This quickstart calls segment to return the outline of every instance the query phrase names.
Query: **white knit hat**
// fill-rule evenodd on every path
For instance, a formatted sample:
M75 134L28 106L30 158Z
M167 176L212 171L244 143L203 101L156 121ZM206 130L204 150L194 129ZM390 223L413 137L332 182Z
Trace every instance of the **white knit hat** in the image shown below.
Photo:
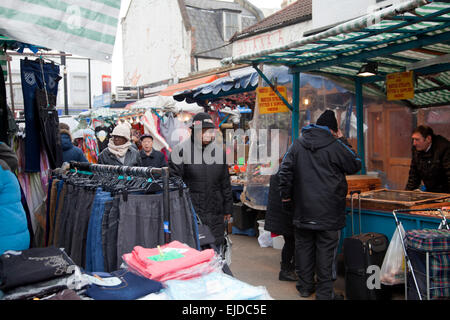
M125 138L129 141L131 138L131 132L130 127L124 124L118 124L114 129L111 135L114 136L120 136Z

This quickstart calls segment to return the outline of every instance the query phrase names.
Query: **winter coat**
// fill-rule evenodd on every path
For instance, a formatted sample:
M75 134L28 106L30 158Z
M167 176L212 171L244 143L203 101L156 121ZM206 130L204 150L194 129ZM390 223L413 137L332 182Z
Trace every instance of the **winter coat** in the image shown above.
M82 150L79 148L73 145L70 135L66 133L62 132L61 133L61 143L63 154L63 162L68 162L72 161L81 162L88 162Z
M115 155L110 152L109 148L105 148L99 155L98 160L98 164L112 165L127 166L138 166L138 167L142 166L141 160L139 152L134 148L130 146L127 151L125 155L124 163L121 163Z
M218 163L206 164L203 158L198 165L194 163L194 152L202 153L202 147L197 145L193 142L192 138L188 138L175 147L169 157L169 163L170 175L181 177L189 190L195 212L200 218L203 224L207 225L215 238L217 246L223 244L225 227L224 219L224 215L232 214L233 206L232 190L229 176L228 167L225 161L225 155L222 148L217 149L221 151L222 163ZM182 159L181 163L173 156L176 152ZM211 154L215 155L215 152Z
M17 178L10 169L17 166L17 158L15 158L15 165L11 165L15 155L13 151L3 143L0 142L0 255L7 250L24 250L29 248L30 238L26 215L21 200L21 195L20 186Z
M282 208L282 204L279 189L279 179L278 173L271 176L270 181L268 198L268 202L266 210L264 228L266 230L276 234L281 235L293 236L293 212L286 211Z
M292 199L294 208L294 225L300 229L321 230L339 230L345 226L345 217L346 197L348 189L346 175L354 174L361 169L361 161L353 150L346 143L346 139L336 139L331 133L327 127L314 125L310 125L302 129L302 136L293 143L284 157L279 173L281 199Z
M406 190L412 190L417 189L420 185L421 181L423 181L427 192L446 193L450 193L450 142L439 134L432 137L432 143L428 152L422 151L416 151L414 146L412 152L412 158Z
M144 167L153 167L158 168L167 167L167 163L164 154L161 152L153 149L149 156L148 157L144 150L140 150L140 155L143 168Z

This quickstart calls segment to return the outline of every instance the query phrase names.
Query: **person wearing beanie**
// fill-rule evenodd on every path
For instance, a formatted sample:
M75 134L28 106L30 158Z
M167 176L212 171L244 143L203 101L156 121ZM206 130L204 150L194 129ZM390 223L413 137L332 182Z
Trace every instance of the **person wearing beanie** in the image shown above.
M73 144L71 135L70 128L67 124L63 123L59 123L59 127L61 143L62 150L63 156L63 162L68 162L72 161L81 162L88 162L82 150Z
M120 124L116 126L111 134L112 138L109 139L108 147L103 150L99 155L98 160L98 164L114 165L135 166L141 166L141 161L138 150L132 147L131 142L131 133L130 126L124 124Z
M316 291L316 300L342 300L343 296L335 294L333 284L336 279L336 257L341 231L346 225L346 197L348 190L346 175L356 174L361 168L361 161L343 136L337 125L337 121L333 111L327 110L321 114L316 123L302 128L301 137L295 140L284 157L279 170L279 188L283 207L287 210L293 210L293 217L295 244L295 256L296 270L298 279L296 287L302 297L307 297ZM317 283L313 282L315 273L317 278Z
M193 118L191 128L191 138L185 139L174 147L169 157L169 165L170 175L180 177L189 189L194 209L202 222L209 227L215 239L214 249L220 251L221 247L224 243L224 232L233 210L233 204L232 191L229 173L224 151L223 144L216 139L216 128L210 116L206 113L198 113ZM223 270L228 274L232 274L227 265L225 265Z

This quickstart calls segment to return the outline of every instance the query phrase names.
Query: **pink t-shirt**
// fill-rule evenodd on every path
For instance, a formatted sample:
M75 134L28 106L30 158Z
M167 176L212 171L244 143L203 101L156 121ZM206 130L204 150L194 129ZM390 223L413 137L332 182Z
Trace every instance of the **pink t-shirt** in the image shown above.
M178 241L173 241L160 247L163 254L169 254L170 251L175 251L177 258L165 261L156 261L149 258L161 255L161 251L157 248L148 249L140 246L135 246L132 252L123 255L123 260L132 268L138 271L142 274L151 279L159 279L163 277L167 274L171 274L180 270L186 269L191 267L208 261L213 258L215 253L213 249L208 249L201 251L199 251L184 244Z

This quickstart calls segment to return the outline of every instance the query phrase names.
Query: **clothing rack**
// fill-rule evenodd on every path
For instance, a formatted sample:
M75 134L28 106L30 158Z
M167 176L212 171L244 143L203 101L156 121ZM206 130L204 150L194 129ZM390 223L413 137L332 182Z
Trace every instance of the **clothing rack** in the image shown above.
M169 223L170 219L170 206L169 183L169 168L167 167L160 168L148 167L136 167L113 165L105 165L71 161L69 168L82 171L88 171L94 173L113 173L121 175L133 176L137 176L154 179L153 173L161 175L163 182L163 199L164 221L165 242L170 243L170 227Z

